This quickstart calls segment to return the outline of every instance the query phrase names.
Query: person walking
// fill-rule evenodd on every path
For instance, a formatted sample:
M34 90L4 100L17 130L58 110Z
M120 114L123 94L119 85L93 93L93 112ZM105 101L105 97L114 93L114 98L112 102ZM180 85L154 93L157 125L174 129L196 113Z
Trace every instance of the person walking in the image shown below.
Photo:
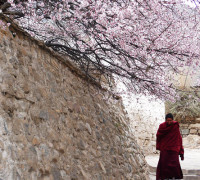
M170 113L166 115L165 120L159 127L156 136L156 149L160 151L160 156L159 161L157 167L156 176L156 180L177 179L183 179L183 175L179 160L179 155L181 158L181 160L184 160L184 149L182 143L182 139L179 128L179 123L176 121L174 121L173 115Z

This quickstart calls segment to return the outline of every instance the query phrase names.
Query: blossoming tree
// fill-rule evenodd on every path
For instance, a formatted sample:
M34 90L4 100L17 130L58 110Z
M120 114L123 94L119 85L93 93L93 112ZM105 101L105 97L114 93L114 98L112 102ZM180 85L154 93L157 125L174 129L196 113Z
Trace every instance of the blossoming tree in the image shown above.
M20 24L23 29L28 31L32 36L44 40L47 45L63 55L68 55L90 79L101 81L102 77L111 83L110 78L114 76L115 80L119 80L125 83L128 88L132 91L153 94L162 97L166 97L174 92L174 88L170 80L169 72L173 72L178 73L180 67L187 65L192 66L198 66L199 50L199 38L200 32L198 8L192 9L186 5L180 0L117 0L72 0L36 0L38 1L28 0L19 1L17 0L2 0L1 3L1 13L8 15Z

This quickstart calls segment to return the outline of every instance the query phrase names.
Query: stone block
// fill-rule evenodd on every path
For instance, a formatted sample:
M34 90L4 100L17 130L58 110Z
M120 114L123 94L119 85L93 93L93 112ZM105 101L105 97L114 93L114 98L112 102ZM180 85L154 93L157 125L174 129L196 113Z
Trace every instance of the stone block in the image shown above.
M189 133L189 129L182 129L181 132L182 135L188 135Z
M99 160L99 164L104 173L106 174L106 170L102 162L100 161Z
M28 94L30 92L30 88L28 84L28 83L25 82L22 86L22 88L25 94Z
M7 86L12 86L15 82L16 81L15 77L9 74L4 74L3 77L3 83L9 85Z
M86 147L84 146L86 146L84 142L85 141L80 140L78 144L78 148L81 150L85 150Z
M61 176L60 171L57 167L53 167L51 171L53 175L54 179L55 180L61 180L62 179Z
M191 124L189 125L189 129L200 129L200 124L196 123L198 124Z
M182 135L182 138L184 138L188 136L189 135Z
M39 140L37 140L39 139L34 137L32 141L32 144L35 146L40 144Z
M0 140L0 148L3 152L4 148L4 144L3 141Z
M197 129L190 129L190 134L197 134Z
M2 62L6 63L7 59L3 51L1 49L0 52L0 58L1 62L4 61Z
M22 131L23 126L22 125L22 120L20 119L16 119L15 118L14 123L12 127L12 130L15 135L17 135L21 133Z
M199 122L200 122L200 118L196 118L195 120Z
M86 127L90 135L92 134L92 131L90 126L87 122L86 125Z
M189 124L180 124L180 127L183 128L188 128Z
M14 65L15 65L19 64L19 60L15 57L11 57L9 60L9 62Z
M44 110L41 110L39 114L39 118L43 120L49 120L49 116L48 111Z

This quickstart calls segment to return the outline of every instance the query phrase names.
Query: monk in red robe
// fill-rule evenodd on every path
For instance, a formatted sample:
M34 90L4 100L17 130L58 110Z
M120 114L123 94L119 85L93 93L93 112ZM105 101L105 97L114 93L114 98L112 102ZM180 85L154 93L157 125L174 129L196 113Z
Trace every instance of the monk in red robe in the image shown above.
M165 122L161 124L160 125L156 135L157 136L156 143L156 149L161 151L160 152L160 157L157 168L156 176L156 180L175 179L183 179L183 175L180 164L179 159L179 155L181 158L181 160L184 160L184 150L182 144L182 139L179 128L179 123L173 120L173 116L170 112L169 114L167 114L165 118Z

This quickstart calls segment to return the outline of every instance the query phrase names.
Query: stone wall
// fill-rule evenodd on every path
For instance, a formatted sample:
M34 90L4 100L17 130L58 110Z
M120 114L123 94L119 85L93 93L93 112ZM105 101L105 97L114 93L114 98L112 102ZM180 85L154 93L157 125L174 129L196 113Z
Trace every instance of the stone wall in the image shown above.
M179 122L180 126L180 131L182 135L182 137L187 137L189 135L199 135L200 137L200 117L195 117L187 116L183 118L176 118L176 117L175 115L175 120ZM169 108L170 110L170 106L169 103L165 103L165 109L166 113L170 113Z
M150 154L155 153L156 149L156 137L157 127L154 122L147 122L147 119L145 118L140 114L136 114L130 113L130 118L132 122L131 123L131 127L133 131L133 133L139 146L140 146L143 151L145 155L149 155Z
M120 100L116 100L112 96L108 99L109 93L99 89L82 79L78 73L73 69L68 60L64 63L62 58L44 46L42 42L35 40L25 33L18 29L16 25L11 25L9 30L0 30L0 164L0 179L9 180L80 180L84 179L89 180L108 180L127 179L142 180L147 179L147 166L144 156L132 135L129 133L127 125L129 123ZM16 35L12 36L11 29Z
M196 117L195 122L199 122L199 123L183 123L185 124L181 123L180 125L181 133L183 137L185 137L189 135L199 135L200 137L200 122L200 118L197 118Z
M189 134L189 135L183 138L183 146L184 148L195 149L200 149L200 136L199 135L195 135Z
M132 94L132 95L127 97L123 97L124 101L125 101L124 104L129 116L130 120L130 127L137 141L137 142L142 149L145 154L146 155L154 153L157 153L156 148L156 135L159 125L160 124L165 121L164 117L165 113L165 106L163 102L155 99L153 99L149 96L137 95Z

